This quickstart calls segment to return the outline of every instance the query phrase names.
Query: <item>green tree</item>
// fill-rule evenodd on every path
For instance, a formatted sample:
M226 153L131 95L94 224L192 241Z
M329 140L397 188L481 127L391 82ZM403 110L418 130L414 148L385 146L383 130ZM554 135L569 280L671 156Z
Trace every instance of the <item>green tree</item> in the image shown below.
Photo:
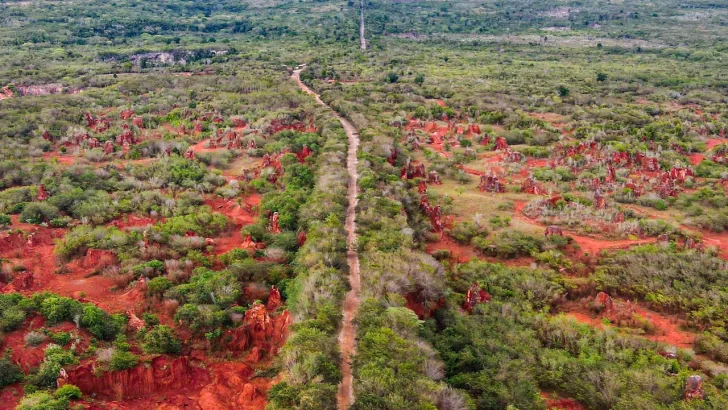
M0 358L0 389L6 386L19 382L23 380L24 375L21 369L11 361L9 356L6 351L6 354Z
M68 400L77 400L81 398L82 394L81 390L76 386L71 384L67 384L60 387L55 391L54 396L57 398L64 398Z
M181 350L181 343L176 337L172 328L164 325L159 325L148 332L144 337L144 349L147 353L158 354L178 354Z

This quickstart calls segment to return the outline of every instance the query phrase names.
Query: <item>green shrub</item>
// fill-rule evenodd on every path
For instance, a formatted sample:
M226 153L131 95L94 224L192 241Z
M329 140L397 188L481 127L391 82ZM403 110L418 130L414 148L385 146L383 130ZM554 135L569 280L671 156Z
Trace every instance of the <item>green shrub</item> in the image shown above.
M116 348L112 354L109 362L109 366L111 370L117 371L132 368L137 365L139 360L137 356L130 352Z
M23 380L24 376L22 369L13 363L10 358L7 353L0 358L0 390L6 386L19 382Z
M87 328L91 334L100 339L105 340L113 340L121 330L125 328L127 320L125 316L118 314L110 315L101 309L90 303L83 306L83 309L80 322L81 326Z
M151 328L159 324L160 323L159 319L157 315L152 313L144 313L142 316L143 321L144 321L146 326Z
M165 267L164 262L157 260L152 260L132 267L132 273L137 277L144 276L149 277L153 277L161 275L165 273Z
M64 397L54 398L50 393L43 391L39 391L34 393L24 396L20 403L16 408L16 410L67 410L70 401Z
M52 324L56 324L65 321L73 321L76 316L82 312L83 308L82 304L74 299L54 295L50 295L44 298L43 298L40 304L40 313Z
M164 276L160 276L152 279L147 282L147 294L152 295L160 295L173 286L172 282Z
M44 202L34 202L26 205L22 211L20 217L20 221L26 223L39 224L43 222L50 222L50 221L60 217L60 213L57 207Z
M530 256L535 253L543 251L546 243L544 239L540 237L531 236L518 231L512 230L494 234L493 240L477 237L473 240L474 246L484 253L502 258L513 258L523 256Z
M40 366L37 373L29 376L29 383L39 387L50 387L55 386L61 368L65 366L77 363L77 361L71 352L65 350L61 347L55 344L48 344L45 349L43 361Z
M706 355L712 359L722 362L728 362L728 344L713 334L707 332L697 336L694 343L696 353Z
M158 325L150 330L144 337L144 349L147 353L158 354L179 354L181 351L181 343L176 337L172 328L164 325Z
M478 226L474 223L465 221L467 222L459 223L454 226L450 233L453 238L459 243L464 244L468 244L474 237L479 235L486 236L488 235L487 230Z
M64 398L70 400L76 400L81 399L82 395L81 390L76 386L71 384L67 384L60 387L55 391L54 396L57 398Z
M71 339L71 335L67 332L49 332L48 334L52 342L61 346L65 346L69 343Z
M11 331L16 329L25 321L26 315L25 311L14 305L10 306L4 306L0 302L0 307L2 311L0 315L0 330L5 331Z

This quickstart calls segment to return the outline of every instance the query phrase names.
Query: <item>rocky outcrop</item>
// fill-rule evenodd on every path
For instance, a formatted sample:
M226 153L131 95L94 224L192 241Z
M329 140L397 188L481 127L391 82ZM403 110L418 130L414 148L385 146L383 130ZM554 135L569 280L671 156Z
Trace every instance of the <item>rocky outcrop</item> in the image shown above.
M226 342L226 349L239 354L248 350L253 349L247 357L254 363L260 361L266 356L275 355L284 343L288 332L288 327L291 321L290 314L287 310L277 316L271 316L263 304L256 304L246 312L243 325L234 329L228 330L223 338Z
M216 410L239 409L244 410L261 409L265 407L265 395L261 389L250 381L254 371L248 366L242 363L223 363L213 368L214 379L212 383L204 387L200 393L198 403L199 407L204 410Z
M106 250L88 249L85 257L81 263L81 268L92 269L102 269L108 266L112 265L116 263L116 255L111 251Z

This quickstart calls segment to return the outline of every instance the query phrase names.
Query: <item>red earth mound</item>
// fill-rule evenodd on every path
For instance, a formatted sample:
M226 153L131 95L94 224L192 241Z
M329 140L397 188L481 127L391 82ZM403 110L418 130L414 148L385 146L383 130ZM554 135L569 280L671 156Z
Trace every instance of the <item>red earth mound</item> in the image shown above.
M130 369L103 373L99 377L95 373L95 365L91 363L83 364L73 369L67 370L68 377L64 380L59 380L59 384L71 383L77 386L86 394L102 399L111 400L119 400L130 399L153 395L161 395L169 391L180 390L191 391L205 385L211 380L209 371L186 356L175 358L164 356L159 356L152 359L148 365L142 364Z

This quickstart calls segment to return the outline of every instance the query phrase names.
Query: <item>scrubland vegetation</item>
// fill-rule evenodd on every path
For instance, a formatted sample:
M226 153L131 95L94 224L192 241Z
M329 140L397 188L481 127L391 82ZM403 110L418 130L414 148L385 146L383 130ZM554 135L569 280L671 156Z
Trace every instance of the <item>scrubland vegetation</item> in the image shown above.
M94 2L5 2L0 5L0 293L0 395L9 408L34 410L109 406L110 400L134 405L209 408L335 409L342 372L339 339L350 270L347 261L347 135L332 112L301 91L290 78L294 66L306 63L299 76L331 109L354 124L359 136L356 249L360 263L352 409L726 409L728 346L724 294L728 217L726 7L715 2L451 2L188 2ZM154 393L121 383L115 398L102 385L122 373L141 380L148 371L170 372ZM363 4L368 50L359 50L359 6ZM700 398L688 398L690 376L701 376ZM425 175L408 175L407 165L426 167ZM501 189L486 188L487 177L496 177Z

